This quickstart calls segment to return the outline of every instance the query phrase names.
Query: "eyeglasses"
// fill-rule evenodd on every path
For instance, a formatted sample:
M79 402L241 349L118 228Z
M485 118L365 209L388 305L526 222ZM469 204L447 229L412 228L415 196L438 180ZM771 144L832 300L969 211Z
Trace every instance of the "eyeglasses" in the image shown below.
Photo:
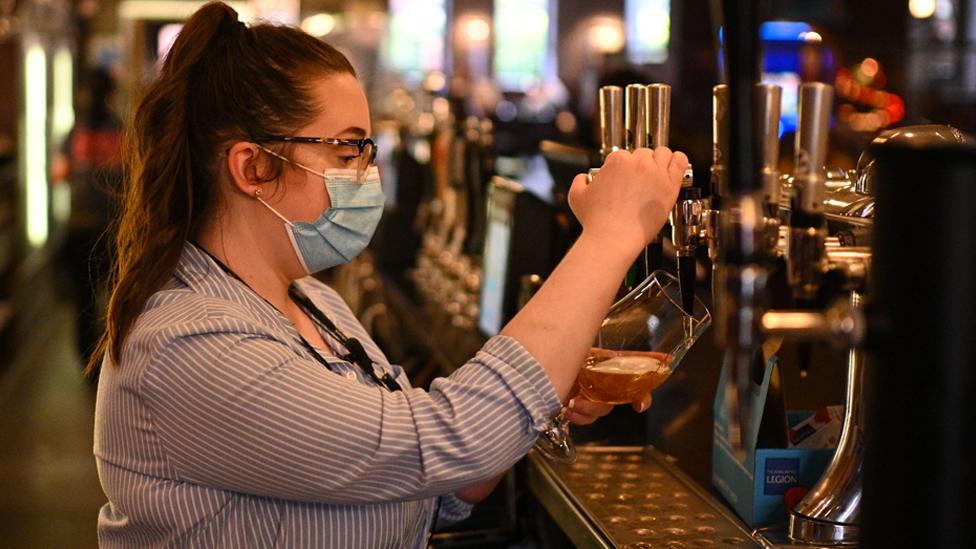
M278 142L312 144L320 144L350 148L355 147L357 154L341 155L351 161L355 160L355 167L357 175L357 181L362 182L369 168L374 166L377 153L377 146L371 138L355 139L312 137L288 136L267 136L253 140L257 143L266 142Z

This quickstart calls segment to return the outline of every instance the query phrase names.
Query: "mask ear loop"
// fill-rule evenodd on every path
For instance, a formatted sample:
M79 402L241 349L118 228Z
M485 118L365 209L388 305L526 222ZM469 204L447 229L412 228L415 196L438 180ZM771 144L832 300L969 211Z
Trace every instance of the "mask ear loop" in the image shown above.
M292 222L287 219L275 209L268 204L262 197L262 189L258 188L254 192L254 197L263 205L273 213L287 225L289 226L293 226Z

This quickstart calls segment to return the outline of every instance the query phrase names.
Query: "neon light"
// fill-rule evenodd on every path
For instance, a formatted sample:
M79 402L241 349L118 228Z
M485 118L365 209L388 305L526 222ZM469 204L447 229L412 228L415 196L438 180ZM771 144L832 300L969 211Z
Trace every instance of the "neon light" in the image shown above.
M35 247L40 247L46 242L48 235L47 125L47 64L45 51L40 45L34 44L27 48L24 62L25 92L24 98L25 108L24 130L26 206L26 227L28 243Z
M812 30L811 26L805 22L783 21L766 21L760 27L760 38L764 41L805 41L806 34Z
M61 143L70 131L75 122L75 115L73 105L73 62L70 50L63 46L55 54L53 58L53 90L52 139L54 143Z

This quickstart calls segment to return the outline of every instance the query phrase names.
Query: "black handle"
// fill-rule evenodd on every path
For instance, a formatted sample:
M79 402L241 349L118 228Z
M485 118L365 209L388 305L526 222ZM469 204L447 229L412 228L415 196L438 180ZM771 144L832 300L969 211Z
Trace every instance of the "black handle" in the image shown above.
M761 168L758 143L759 132L755 129L756 124L754 96L759 74L759 44L758 29L759 11L758 0L723 0L723 36L727 82L729 89L729 192L733 195L749 194L762 188L762 181L759 175Z
M694 315L695 290L696 278L696 260L694 256L679 256L677 266L682 305L683 309L690 315Z
M644 255L646 274L648 275L663 267L663 242L659 234L658 238L653 241L646 247Z

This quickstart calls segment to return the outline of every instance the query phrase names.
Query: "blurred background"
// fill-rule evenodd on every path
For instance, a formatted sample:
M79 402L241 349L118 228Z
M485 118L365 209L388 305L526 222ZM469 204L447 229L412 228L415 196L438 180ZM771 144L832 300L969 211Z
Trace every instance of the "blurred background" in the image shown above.
M90 454L94 385L81 375L81 366L98 332L109 252L103 236L115 210L113 198L121 180L119 149L121 126L141 91L153 77L182 23L203 2L179 0L0 0L0 267L0 545L7 547L94 546L97 509L104 502ZM247 23L265 19L297 26L337 47L350 57L370 98L381 167L391 200L425 203L422 197L411 198L409 169L431 164L436 180L438 141L415 137L434 134L438 125L475 120L485 137L494 174L517 174L544 197L559 190L558 173L531 176L543 139L591 152L598 148L597 91L601 85L658 82L672 85L671 147L686 151L695 167L695 183L707 180L712 154L711 86L723 80L713 2L698 0L242 0L229 2ZM818 80L835 86L828 165L851 170L865 146L883 130L911 124L940 123L976 134L976 0L769 0L770 17L760 28L763 80L782 85L781 172L791 171L799 83ZM378 261L396 279L414 264L416 248L398 244ZM398 163L394 155L409 146L413 164ZM527 547L544 543L527 535L518 541Z

